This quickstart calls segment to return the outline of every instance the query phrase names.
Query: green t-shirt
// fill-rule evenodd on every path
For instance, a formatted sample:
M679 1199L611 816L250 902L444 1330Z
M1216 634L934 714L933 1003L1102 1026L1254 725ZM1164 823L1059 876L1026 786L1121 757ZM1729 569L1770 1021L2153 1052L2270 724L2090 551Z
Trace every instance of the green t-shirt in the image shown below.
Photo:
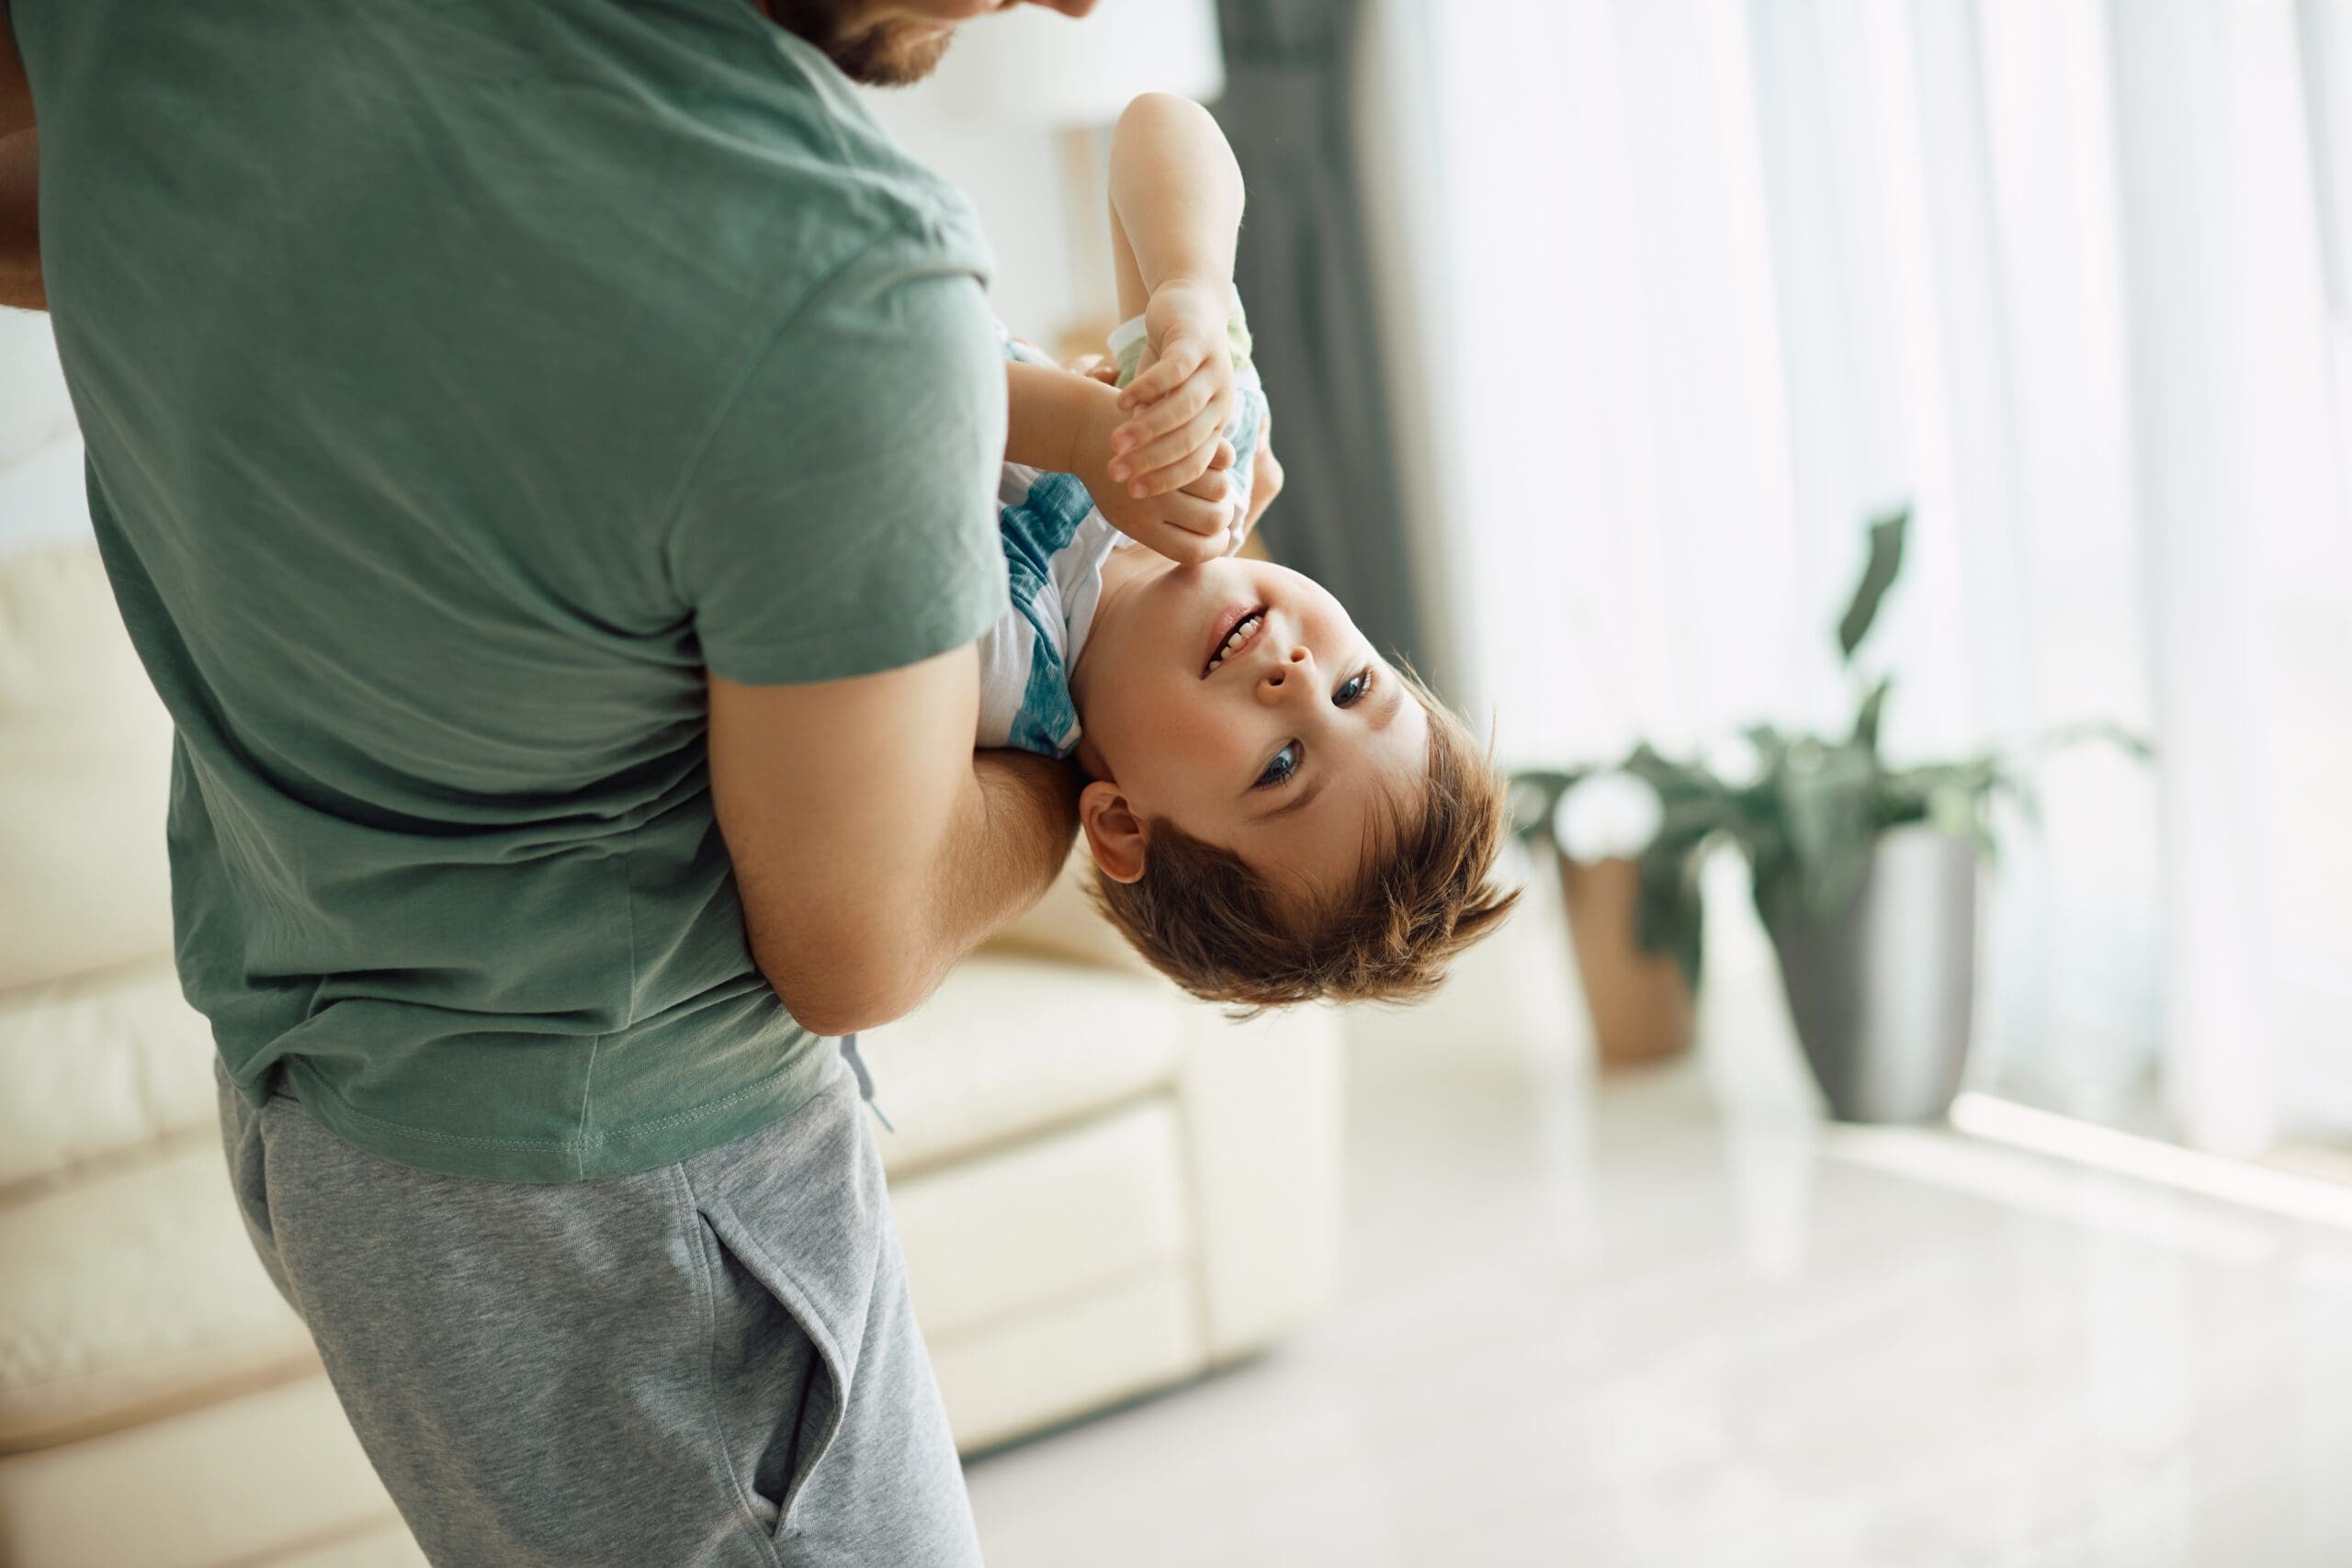
M126 624L177 727L169 830L180 973L239 1089L256 1103L282 1083L323 1126L393 1161L456 1173L547 1182L618 1175L682 1158L786 1115L841 1069L836 1050L797 1026L754 967L707 784L705 668L748 683L820 682L905 665L973 640L1006 606L992 497L1004 436L1004 378L982 291L988 255L968 204L891 142L822 56L735 0L247 1L229 7L123 0L12 0L40 130L42 246L57 338L87 445L91 510Z

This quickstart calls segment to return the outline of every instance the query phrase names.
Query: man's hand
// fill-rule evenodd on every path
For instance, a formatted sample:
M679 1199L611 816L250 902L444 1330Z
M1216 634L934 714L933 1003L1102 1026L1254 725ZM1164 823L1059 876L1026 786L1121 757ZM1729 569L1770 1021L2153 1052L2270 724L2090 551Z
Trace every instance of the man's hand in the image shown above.
M1167 278L1152 290L1144 314L1147 340L1137 376L1119 396L1119 406L1133 415L1113 432L1110 478L1125 486L1129 496L1143 500L1180 491L1206 472L1237 396L1229 336L1230 285L1182 278Z

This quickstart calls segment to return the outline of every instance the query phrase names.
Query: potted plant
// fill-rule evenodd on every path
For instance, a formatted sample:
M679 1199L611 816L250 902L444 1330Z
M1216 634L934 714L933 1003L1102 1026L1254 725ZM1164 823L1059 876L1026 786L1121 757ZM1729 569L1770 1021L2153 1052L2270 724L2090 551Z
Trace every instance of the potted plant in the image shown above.
M1603 1067L1633 1066L1674 1057L1690 1049L1695 1033L1696 941L1687 946L1645 924L1657 901L1644 897L1645 869L1666 862L1649 852L1666 829L1664 803L1646 782L1623 770L1580 770L1532 771L1517 776L1513 793L1514 825L1538 855L1548 853L1555 864L1581 987L1593 1025L1596 1053Z
M1997 795L2032 810L2022 757L1992 749L1955 761L1894 768L1880 752L1879 735L1893 677L1869 677L1856 659L1901 568L1909 514L1903 511L1871 524L1865 570L1836 631L1841 660L1856 685L1856 717L1845 734L1824 738L1758 724L1706 762L1679 759L1639 747L1616 772L1646 786L1658 799L1657 829L1636 853L1634 933L1645 951L1671 954L1695 983L1702 955L1698 867L1706 846L1727 838L1748 860L1758 914L1778 952L1792 1020L1809 1064L1835 1117L1861 1122L1917 1121L1941 1116L1957 1092L1971 1035L1977 867L1996 851L1991 815ZM2099 737L2145 758L2145 744L2107 725L2086 725L2047 735L2033 750ZM1547 773L1535 778L1559 781L1555 818L1589 781L1580 774Z

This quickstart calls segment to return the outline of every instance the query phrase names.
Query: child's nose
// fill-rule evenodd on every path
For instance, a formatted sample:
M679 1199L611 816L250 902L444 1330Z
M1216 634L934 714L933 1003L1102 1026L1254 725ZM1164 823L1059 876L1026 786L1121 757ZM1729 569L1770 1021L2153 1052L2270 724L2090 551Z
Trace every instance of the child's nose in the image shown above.
M1310 650L1303 645L1295 645L1284 655L1283 660L1271 668L1262 679L1261 690L1269 699L1280 694L1293 673L1298 674L1311 684L1312 659Z

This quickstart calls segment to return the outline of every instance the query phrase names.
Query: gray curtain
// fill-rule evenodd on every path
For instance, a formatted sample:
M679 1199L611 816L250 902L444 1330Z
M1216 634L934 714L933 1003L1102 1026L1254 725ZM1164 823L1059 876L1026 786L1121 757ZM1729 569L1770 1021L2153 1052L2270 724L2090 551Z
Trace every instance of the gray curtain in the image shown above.
M1434 679L1425 620L1413 591L1391 444L1354 169L1348 65L1359 0L1218 0L1228 89L1215 111L1234 148L1249 188L1236 280L1249 312L1256 358L1274 406L1274 447L1286 469L1285 491L1268 514L1264 541L1276 558L1314 577L1340 598L1374 646L1404 656Z

